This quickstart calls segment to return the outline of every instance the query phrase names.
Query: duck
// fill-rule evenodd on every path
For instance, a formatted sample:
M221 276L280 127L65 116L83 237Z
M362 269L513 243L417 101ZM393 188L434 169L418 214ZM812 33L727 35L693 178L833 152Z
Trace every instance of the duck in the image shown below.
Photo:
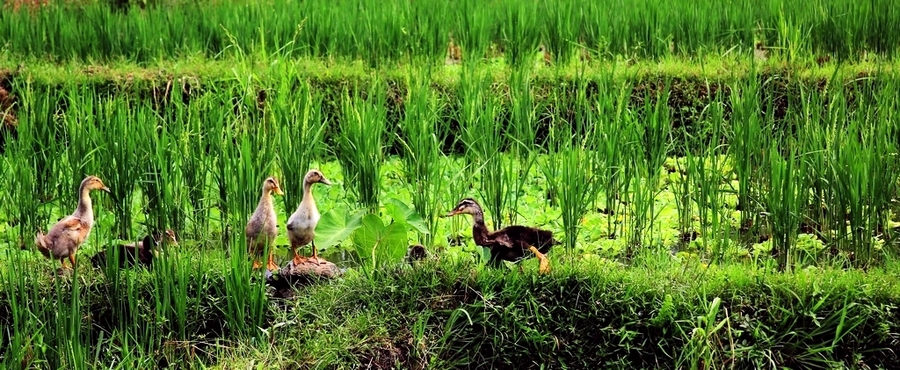
M115 246L121 248L119 255L119 266L122 267L140 265L147 268L152 267L153 259L157 257L159 250L155 247L169 245L178 245L177 239L174 233L170 228L161 233L155 232L147 235L140 241L133 243ZM91 258L92 264L97 267L105 266L107 260L106 251L100 251Z
M78 194L78 203L75 211L62 219L50 228L46 235L39 229L34 241L37 248L45 257L59 260L63 269L67 268L65 261L68 258L72 265L71 269L75 268L76 260L75 256L78 249L89 236L94 224L92 201L90 195L90 191L100 190L110 194L110 190L98 176L89 175L80 183Z
M430 256L426 248L421 244L414 244L409 246L406 254L405 259L410 265L414 265L418 261L424 260Z
M462 55L461 48L456 44L453 36L451 31L448 35L449 41L447 49L447 54L445 60L445 64L449 65L453 65L461 63Z
M267 268L270 272L279 269L278 265L274 263L274 243L278 233L277 226L277 217L272 197L273 193L277 195L284 195L283 191L274 177L268 177L263 181L261 198L255 211L251 216L245 228L245 233L250 254L253 256L253 269L258 269L263 266L258 262L258 257L264 253L266 249L271 250L268 257Z
M319 260L316 247L314 241L316 227L320 217L312 192L312 185L319 183L330 186L331 182L325 178L321 171L313 169L308 171L304 178L303 187L303 196L301 201L294 213L289 216L286 226L291 248L293 255L292 261L295 266L302 263L306 260L297 253L297 248L311 243L312 254L311 258L315 263Z
M470 214L473 218L473 238L476 244L490 249L490 258L488 264L494 267L499 267L502 261L517 262L528 257L525 253L530 252L539 259L539 273L544 274L550 271L549 261L545 254L549 252L552 247L561 243L554 238L552 231L519 225L513 225L490 233L484 221L484 214L480 205L473 198L463 198L455 208L442 217L450 217L461 214Z

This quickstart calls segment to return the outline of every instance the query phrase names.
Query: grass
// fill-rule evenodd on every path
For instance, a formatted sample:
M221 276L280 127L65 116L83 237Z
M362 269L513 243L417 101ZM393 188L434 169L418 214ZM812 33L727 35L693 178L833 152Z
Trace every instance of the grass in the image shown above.
M187 321L189 332L207 335L184 343L162 337L156 352L142 354L137 348L121 362L88 352L87 366L148 367L184 360L183 367L201 367L200 360L212 361L214 369L248 365L272 367L340 367L369 362L373 367L448 368L463 366L505 367L517 363L578 367L690 367L692 363L732 364L736 367L770 368L772 363L817 368L853 363L888 369L899 361L890 351L898 329L895 306L899 292L890 279L891 270L877 268L867 272L829 269L802 269L786 275L748 264L705 265L663 254L641 252L636 257L637 267L625 267L611 260L596 258L560 263L550 277L535 276L536 263L528 265L526 274L481 268L469 260L444 258L415 266L395 266L374 277L352 272L338 282L310 287L293 302L268 303L264 328L240 341L228 341L207 332L223 318L216 302L224 275L215 263L193 267L205 277L191 280L187 290L209 289L202 299L190 298L188 312L194 319ZM160 293L146 272L133 274L133 306L154 325L168 325L150 297ZM79 297L94 303L111 293L100 275L88 271ZM85 344L105 341L99 323L84 328ZM39 337L32 342L36 361L42 360ZM65 293L80 279L58 283ZM135 327L141 321L124 320L121 325ZM36 277L41 275L32 270L21 276ZM33 287L37 291L57 288Z
M34 56L43 58L112 61L126 59L142 63L158 60L169 60L198 54L226 58L233 55L235 44L252 53L279 50L286 56L359 59L373 65L418 58L433 63L443 62L450 35L456 35L465 59L479 59L489 54L501 54L513 65L531 64L540 45L544 45L557 61L564 63L582 58L657 58L670 55L693 56L699 53L751 52L757 40L789 57L830 55L840 59L859 60L870 54L894 56L900 35L892 26L900 17L887 0L862 4L848 0L820 0L804 6L777 0L758 2L745 1L723 5L714 1L660 3L642 0L625 7L613 0L585 4L569 0L524 3L507 1L485 2L396 1L388 3L364 0L335 4L325 1L276 0L263 4L248 2L211 2L151 1L123 10L100 1L55 4L30 11L5 11L0 21L0 39L6 40L4 48L19 56Z
M502 3L503 35L520 46L507 51L509 64L466 60L462 65L437 67L417 61L399 68L328 61L290 60L290 51L231 44L240 54L227 65L201 56L180 66L176 75L160 77L131 61L92 76L79 72L66 83L64 67L38 63L6 81L15 97L16 135L7 137L0 164L0 321L13 329L0 334L5 367L138 368L161 367L179 362L198 368L246 363L277 367L344 367L363 362L374 367L445 368L468 366L508 367L517 362L533 367L765 367L896 367L900 294L890 278L897 274L897 198L900 165L897 161L896 76L891 63L812 67L802 61L808 47L792 32L788 51L761 65L725 57L672 67L602 61L595 64L528 65L528 52L541 12ZM289 197L275 204L281 226L299 201L302 173L317 167L336 185L316 189L317 205L331 229L319 231L322 255L350 268L342 279L310 287L293 302L270 299L258 273L250 272L243 230L266 176L278 177ZM149 272L80 267L76 274L53 278L49 262L33 251L31 238L74 208L74 189L85 174L98 174L113 190L113 196L95 195L96 225L79 258L161 228L175 228L183 243ZM439 220L462 197L474 197L485 206L491 229L515 223L551 229L566 245L550 254L554 271L548 276L535 275L536 261L525 261L525 273L483 268L483 251L472 243L467 219ZM476 11L467 22L485 32L462 37L489 49L490 17ZM425 243L435 260L404 264L402 250L415 241ZM548 14L564 35L579 32L565 18L576 8L564 6ZM388 13L373 12L357 25L375 32ZM385 36L364 50L379 51L401 41ZM287 240L281 227L276 260L287 260ZM779 18L786 34L798 18ZM390 12L413 11L392 2Z

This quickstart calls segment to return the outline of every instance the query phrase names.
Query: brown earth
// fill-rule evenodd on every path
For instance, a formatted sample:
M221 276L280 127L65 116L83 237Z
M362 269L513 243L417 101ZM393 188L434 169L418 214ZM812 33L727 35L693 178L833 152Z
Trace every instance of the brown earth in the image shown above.
M17 118L15 114L15 97L10 93L11 87L11 72L0 70L0 154L4 153L5 143L8 137L16 138Z

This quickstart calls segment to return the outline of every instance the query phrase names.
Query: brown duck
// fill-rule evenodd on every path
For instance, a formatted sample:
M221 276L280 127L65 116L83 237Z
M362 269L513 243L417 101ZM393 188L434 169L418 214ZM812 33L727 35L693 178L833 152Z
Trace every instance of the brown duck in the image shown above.
M152 267L152 263L159 251L156 247L170 245L179 245L174 233L171 229L167 229L164 233L153 233L146 236L139 242L115 246L120 248L119 257L119 267L129 267L139 265L147 268ZM91 258L92 265L99 267L105 266L107 262L106 251L100 251Z
M456 207L444 217L454 216L460 214L469 214L473 216L473 239L477 245L489 248L491 254L489 265L496 267L500 266L502 261L517 262L526 258L529 251L540 260L539 273L546 273L550 271L549 261L545 255L555 245L561 243L554 239L551 231L530 227L518 225L509 226L491 233L485 224L483 211L481 207L474 199L467 198L460 201Z
M263 181L261 198L255 211L251 216L247 224L245 231L249 252L253 258L253 269L257 269L263 266L258 262L258 258L269 248L270 252L268 256L267 269L270 271L278 270L278 265L274 261L274 243L278 233L277 226L277 217L273 203L272 194L282 195L284 194L275 178L269 177Z
M63 268L67 267L65 261L68 257L74 270L75 264L75 255L78 249L89 236L94 223L92 203L89 193L93 190L101 190L108 193L111 191L104 184L101 179L95 176L88 176L80 183L78 204L76 209L71 215L67 216L55 224L46 235L39 230L35 239L35 244L38 249L45 257L59 260Z

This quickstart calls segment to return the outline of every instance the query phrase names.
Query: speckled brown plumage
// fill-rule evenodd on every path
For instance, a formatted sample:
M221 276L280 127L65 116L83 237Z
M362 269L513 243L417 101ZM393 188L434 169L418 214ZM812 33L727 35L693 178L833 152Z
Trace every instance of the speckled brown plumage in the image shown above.
M73 213L58 222L45 235L40 231L36 234L35 243L36 247L45 257L60 260L62 267L66 268L65 259L68 258L74 269L75 265L75 255L78 249L89 236L94 223L92 203L89 193L93 190L109 191L100 178L93 176L88 176L80 183L78 206Z
M275 211L272 194L284 195L277 181L272 176L263 181L261 198L255 211L251 216L245 229L245 233L250 254L253 256L253 269L261 267L257 259L268 249L270 250L267 265L268 270L273 271L279 268L274 262L274 243L278 233L277 226L277 215Z

